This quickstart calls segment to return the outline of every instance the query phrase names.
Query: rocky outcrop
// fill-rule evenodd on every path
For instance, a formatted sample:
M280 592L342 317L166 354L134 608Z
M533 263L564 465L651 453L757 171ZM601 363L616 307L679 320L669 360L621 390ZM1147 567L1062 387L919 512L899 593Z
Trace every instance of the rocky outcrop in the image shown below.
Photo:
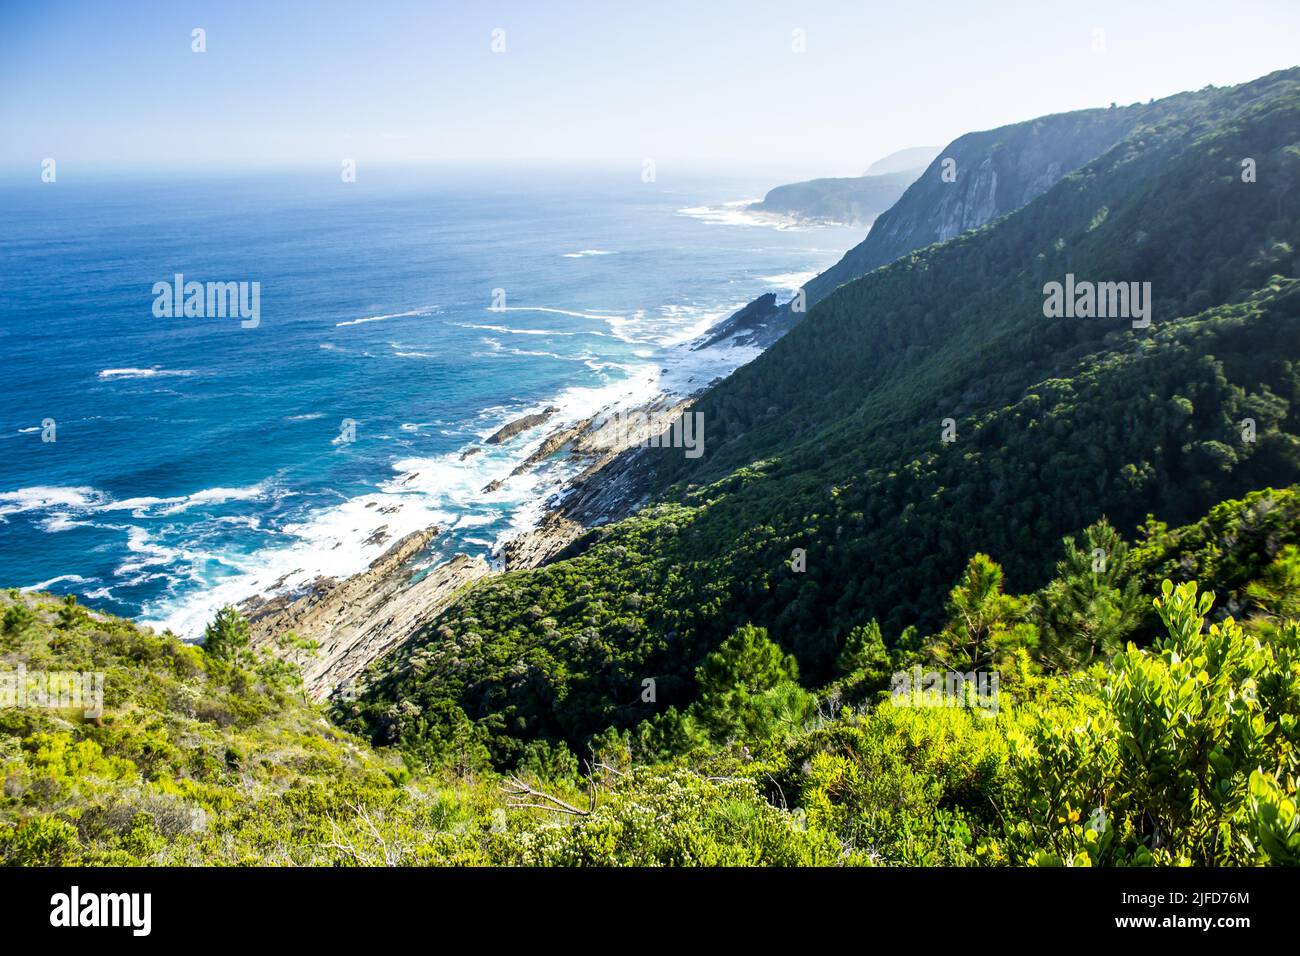
M440 531L430 527L400 539L364 571L342 580L323 577L304 592L249 599L239 607L249 620L254 644L272 651L300 666L307 689L318 700L334 695L346 695L369 664L422 634L466 585L493 572L487 560L460 555L426 570L418 562ZM627 516L645 501L639 491L654 459L638 446L650 436L666 430L687 405L686 399L664 396L636 410L642 416L635 428L627 427L627 417L595 416L553 432L513 473L519 474L564 451L584 466L537 528L504 545L500 557L504 569L534 567L554 559L590 528ZM304 642L316 642L314 651L298 646ZM300 641L285 640L291 631Z
M551 406L538 413L531 414L511 422L503 426L485 440L486 444L500 444L520 433L543 424L560 409Z
M556 453L566 445L573 442L591 427L594 419L588 418L572 426L558 430L547 437L533 453L511 472L512 477L525 473Z
M417 580L414 563L439 532L435 527L404 536L362 572L342 580L328 578L319 580L305 593L250 599L239 608L249 620L254 645L268 648L299 665L308 691L317 701L345 688L374 660L409 641L452 600L461 587L489 573L489 565L482 559L459 555L429 570ZM289 645L283 639L291 631L304 641L314 641L319 647L311 651Z
M503 544L498 555L507 570L536 567L557 558L588 530L626 517L645 504L657 454L666 450L644 447L649 436L663 433L688 407L691 399L664 396L632 411L642 416L634 429L627 426L627 418L595 417L555 437L566 439L554 447L558 450L568 445L570 456L585 461L585 467L569 484L537 527Z
M567 444L571 444L592 426L593 419L589 418L570 426L557 430L547 437L538 448L510 472L509 477L515 477L529 471L559 451ZM504 485L507 478L492 479L483 489L483 493L492 493Z
M767 325L781 313L782 307L777 304L775 293L768 292L764 294L714 327L707 338L692 347L697 350L714 346L729 338L735 337L737 341L751 341L762 334Z

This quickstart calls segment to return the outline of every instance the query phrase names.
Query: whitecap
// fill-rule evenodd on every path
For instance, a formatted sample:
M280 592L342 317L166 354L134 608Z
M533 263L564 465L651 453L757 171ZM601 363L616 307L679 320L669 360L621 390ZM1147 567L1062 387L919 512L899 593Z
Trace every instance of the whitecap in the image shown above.
M335 327L343 327L407 317L426 316L432 314L437 310L437 306L429 306L418 309L403 312L364 317L335 323Z
M774 228L783 231L803 231L809 225L792 217L755 211L747 207L762 200L756 199L743 199L724 203L719 206L702 206L688 207L677 210L677 214L698 220L711 225L723 225Z
M85 509L105 499L104 493L94 488L86 486L33 486L15 491L0 493L0 515L14 514L57 507L64 507Z
M792 290L800 288L812 279L818 274L815 270L805 272L794 272L762 277L762 281L769 286Z
M607 321L611 319L620 317L617 313L601 312L588 312L540 306L503 306L501 307L488 307L487 311L500 313L505 312L531 312L556 314L599 321Z
M88 578L75 574L65 574L31 585L21 587L20 591L26 592L37 591L44 591L53 585L64 582L79 585L98 582L98 578Z
M139 368L133 367L104 369L99 372L97 377L102 380L162 377L183 377L193 375L191 370L167 370L157 366L147 368Z
M597 331L588 331L580 332L543 329L525 329L494 325L487 325L467 323L456 323L459 327L473 330L488 331L507 334L554 336L567 336L588 335L601 336L604 334Z

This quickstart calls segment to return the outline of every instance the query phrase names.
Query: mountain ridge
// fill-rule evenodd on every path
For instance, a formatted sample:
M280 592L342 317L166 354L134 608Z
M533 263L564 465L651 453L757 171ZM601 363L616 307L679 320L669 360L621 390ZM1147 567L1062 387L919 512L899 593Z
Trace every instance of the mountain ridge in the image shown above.
M861 243L846 252L837 263L803 285L804 313L795 311L791 302L776 307L758 331L725 321L712 336L718 340L732 335L738 344L769 345L800 321L808 309L840 286L910 253L986 224L1023 206L1065 175L1116 145L1149 117L1194 94L1181 93L1151 103L1059 113L963 135L948 143L891 207L880 214Z

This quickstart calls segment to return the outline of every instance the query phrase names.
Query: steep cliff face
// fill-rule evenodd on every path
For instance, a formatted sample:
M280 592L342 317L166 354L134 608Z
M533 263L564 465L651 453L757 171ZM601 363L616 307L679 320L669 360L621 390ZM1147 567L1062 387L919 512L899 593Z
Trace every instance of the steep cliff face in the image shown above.
M1108 151L1156 113L1163 112L1169 101L1159 103L1057 114L992 130L967 134L950 143L890 210L881 215L865 240L849 252L835 266L810 281L805 289L810 305L835 288L912 251L980 227L1027 204L1069 173Z
M842 285L914 251L981 227L1026 205L1068 174L1108 151L1148 121L1163 114L1180 97L1173 97L1154 103L1056 114L996 129L964 135L946 146L892 207L877 217L866 239L845 254L839 262L804 285L805 304L808 308ZM718 328L711 341L734 335L736 344L768 346L792 327L802 316L787 304L778 308L760 327L738 321L744 310Z
M1017 399L1008 382L1050 381L1062 374L1061 357L1096 348L1103 325L1043 321L1044 284L1068 273L1143 280L1160 291L1152 319L1156 324L1257 293L1273 275L1295 276L1296 199L1291 187L1300 70L1289 70L1241 86L1182 94L1120 117L1068 114L959 140L950 149L957 159L955 183L937 176L948 151L885 217L856 255L887 255L925 236L936 240L831 291L778 344L706 392L693 407L709 424L708 457L694 461L665 459L659 478L664 489L679 481L704 485L750 463L779 459L792 470L796 442L808 441L805 467L823 470L833 446L845 448L845 473L859 467L866 420L879 421L882 449L903 426L929 430L932 421ZM1029 196L1029 203L956 239L938 240ZM1131 133L1080 168L1057 175L1079 156L1101 147L1126 125ZM1243 156L1271 166L1269 177L1246 183L1241 177ZM885 394L896 403L897 421L884 426ZM832 431L825 439L805 439L822 426ZM1043 195L1032 195L1052 176L1057 180ZM927 396L921 381L935 384Z

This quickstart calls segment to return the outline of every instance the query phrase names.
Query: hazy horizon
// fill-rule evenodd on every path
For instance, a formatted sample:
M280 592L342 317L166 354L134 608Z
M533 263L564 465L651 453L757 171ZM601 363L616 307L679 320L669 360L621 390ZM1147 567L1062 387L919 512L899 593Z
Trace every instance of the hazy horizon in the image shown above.
M1273 2L1227 5L1207 3L1095 4L1082 14L1059 4L1018 4L991 15L946 2L905 9L866 9L857 4L725 3L701 11L677 2L613 10L573 2L540 10L516 3L447 7L398 0L384 4L197 4L184 9L148 1L105 10L85 2L8 9L0 42L0 78L10 95L0 102L0 167L20 170L54 157L62 168L336 168L344 157L366 164L630 165L653 158L659 170L739 168L816 176L860 175L872 160L911 146L942 146L961 134L1064 111L1143 101L1209 85L1229 86L1293 64L1300 5ZM205 30L203 53L193 52L195 28Z

